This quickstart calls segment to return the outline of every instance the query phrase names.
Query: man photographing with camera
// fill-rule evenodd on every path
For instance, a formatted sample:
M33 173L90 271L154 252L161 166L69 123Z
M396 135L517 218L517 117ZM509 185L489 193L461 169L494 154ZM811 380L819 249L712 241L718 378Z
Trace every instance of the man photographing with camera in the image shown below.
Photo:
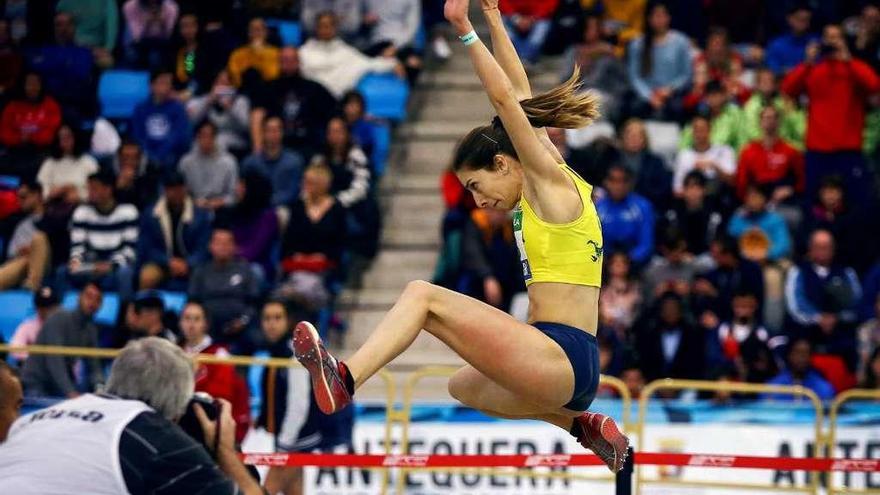
M205 443L201 445L176 424L185 414L194 392L193 362L178 347L162 339L150 337L128 344L113 363L105 393L84 395L22 417L13 424L6 442L0 446L0 474L4 493L27 494L62 493L115 494L121 493L206 494L264 494L263 490L238 458L234 442L235 425L228 402L220 401L208 412L199 404L192 405Z

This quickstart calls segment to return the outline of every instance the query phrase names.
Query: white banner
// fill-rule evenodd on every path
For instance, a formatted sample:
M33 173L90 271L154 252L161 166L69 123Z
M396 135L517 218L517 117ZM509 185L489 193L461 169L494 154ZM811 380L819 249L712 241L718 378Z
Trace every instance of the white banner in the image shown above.
M411 426L412 454L547 454L584 452L578 443L563 431L540 423L526 421L489 423L416 423ZM749 425L695 424L674 424L670 425L649 425L646 429L646 443L641 450L652 452L680 452L714 454L803 457L812 455L814 433L812 427L805 425L786 427ZM406 475L407 495L613 495L615 490L611 481L589 481L432 472L417 472ZM787 487L807 487L809 474L760 470L681 467L644 467L644 478L677 481L696 481L749 483ZM307 495L371 495L381 492L381 472L346 468L330 469L306 468ZM880 427L844 427L839 432L835 457L880 458ZM359 453L383 453L384 424L376 423L359 423L355 429L355 450ZM700 495L742 493L776 494L770 491L723 490L719 488L687 487L648 483L641 493L648 495ZM880 473L835 473L835 485L856 488L880 488ZM572 474L595 477L609 475L605 468L570 468ZM392 486L399 474L393 472Z

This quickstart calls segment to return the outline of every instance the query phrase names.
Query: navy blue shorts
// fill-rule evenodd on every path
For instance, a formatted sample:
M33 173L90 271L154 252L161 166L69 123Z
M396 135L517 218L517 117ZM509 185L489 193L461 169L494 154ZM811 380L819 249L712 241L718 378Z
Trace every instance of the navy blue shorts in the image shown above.
M564 324L545 322L537 322L532 325L549 337L563 349L571 364L574 372L574 391L571 401L563 407L575 411L585 411L594 399L598 388L600 371L599 366L598 344L596 337L582 330Z

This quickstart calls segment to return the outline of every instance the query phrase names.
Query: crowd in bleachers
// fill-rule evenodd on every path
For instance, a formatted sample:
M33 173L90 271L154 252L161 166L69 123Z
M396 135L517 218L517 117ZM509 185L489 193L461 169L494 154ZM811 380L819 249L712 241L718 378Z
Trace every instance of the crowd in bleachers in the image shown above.
M442 18L442 1L398 0L233 1L229 0L64 0L40 2L0 1L0 253L0 338L17 345L37 344L118 347L147 335L176 341L187 353L254 354L290 358L291 323L303 319L320 322L322 332L345 327L333 307L344 285L356 285L378 251L381 222L375 188L386 168L392 128L405 119L409 92L419 75L426 49L445 59L451 54L436 20ZM195 388L232 402L239 442L250 425L251 405L263 404L257 424L277 433L285 416L287 375L272 370L263 376L261 400L249 401L247 384L230 366L200 366ZM103 379L99 363L59 357L31 357L18 353L8 359L21 366L26 396L70 397L94 389Z
M543 56L564 56L563 81L579 66L584 88L601 94L604 119L582 130L547 129L569 165L595 186L594 201L603 226L604 282L600 303L601 372L623 378L635 396L646 382L662 377L806 384L824 399L854 386L877 387L880 368L880 224L877 220L880 167L880 5L872 1L813 2L785 1L507 0L500 5L517 50L530 68ZM449 171L442 181L447 210L443 226L444 248L434 280L526 318L517 302L525 287L520 277L511 277L520 258L506 217L477 207Z

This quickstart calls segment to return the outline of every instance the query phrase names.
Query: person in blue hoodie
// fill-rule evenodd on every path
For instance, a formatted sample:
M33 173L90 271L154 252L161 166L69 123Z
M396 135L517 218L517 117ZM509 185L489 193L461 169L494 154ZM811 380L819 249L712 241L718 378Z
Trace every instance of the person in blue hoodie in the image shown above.
M150 98L136 107L131 120L132 134L134 138L142 147L148 158L158 164L163 175L173 171L181 156L189 150L192 136L189 121L183 105L172 98L173 76L169 71L158 71L151 76Z
M755 184L750 184L747 188L743 207L738 210L732 217L728 226L728 234L739 240L747 233L754 230L760 231L769 240L769 247L766 254L766 260L772 262L791 256L792 241L784 218L778 213L767 208L769 195L768 187Z
M596 203L597 212L601 220L604 243L605 255L608 256L621 251L628 254L634 265L642 267L650 260L654 250L654 231L655 217L654 210L650 202L639 194L633 192L633 172L628 168L620 164L614 164L609 168L604 181L605 194Z
M807 48L809 44L818 42L818 35L809 32L812 16L811 10L805 5L797 5L789 11L786 19L791 31L770 41L766 53L766 64L771 71L778 76L784 76L788 71L804 61Z
M787 367L775 377L768 381L767 385L784 385L788 386L799 385L811 390L817 394L820 400L828 401L834 398L835 392L833 387L811 364L812 347L808 339L799 338L789 343L787 355ZM763 400L786 401L799 400L790 394L778 394L769 393L761 395Z

